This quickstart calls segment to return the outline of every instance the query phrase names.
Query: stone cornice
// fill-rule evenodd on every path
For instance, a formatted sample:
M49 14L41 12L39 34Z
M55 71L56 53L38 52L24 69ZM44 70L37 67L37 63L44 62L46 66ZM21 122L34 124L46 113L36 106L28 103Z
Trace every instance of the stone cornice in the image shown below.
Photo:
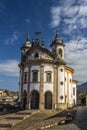
M77 84L79 82L73 79L72 82L73 83Z
M67 66L65 66L65 70L71 72L69 73L74 73L74 71L71 67Z
M49 59L35 59L33 60L29 60L25 62L20 63L19 66L21 68L26 66L37 65L41 65L47 63L45 64L50 64L58 66L61 65L66 65L66 62L62 59L53 60Z

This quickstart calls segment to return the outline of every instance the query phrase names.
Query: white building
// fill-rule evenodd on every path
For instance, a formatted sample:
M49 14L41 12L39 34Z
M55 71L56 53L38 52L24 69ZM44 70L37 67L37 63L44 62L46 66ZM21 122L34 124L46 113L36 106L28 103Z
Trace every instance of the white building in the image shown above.
M53 40L50 46L51 47L51 51L44 46L44 41L43 39L41 44L39 39L36 39L35 43L33 40L31 44L29 37L28 37L26 41L21 48L21 62L19 65L20 69L19 96L19 100L22 104L23 109L24 108L31 109L41 109L39 110L48 109L65 109L74 106L76 103L76 85L77 81L73 80L72 77L74 70L68 66L67 66L65 61L64 60L64 43L60 39L57 32L56 31L56 36L54 42Z

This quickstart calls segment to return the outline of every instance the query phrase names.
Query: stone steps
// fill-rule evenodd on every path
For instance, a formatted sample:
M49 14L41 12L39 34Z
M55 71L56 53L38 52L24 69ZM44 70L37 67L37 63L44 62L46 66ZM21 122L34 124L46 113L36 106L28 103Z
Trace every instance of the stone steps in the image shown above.
M19 117L15 116L17 117L7 117L4 119L9 120L23 120L24 118L25 117L21 117L17 116Z
M2 115L0 118L0 130L7 130L7 129L12 127L25 119L31 116L33 114L27 110L23 111L20 111L16 113L12 114L10 114Z
M0 123L0 128L11 128L12 126L12 124L8 123L5 124L4 122L4 124Z

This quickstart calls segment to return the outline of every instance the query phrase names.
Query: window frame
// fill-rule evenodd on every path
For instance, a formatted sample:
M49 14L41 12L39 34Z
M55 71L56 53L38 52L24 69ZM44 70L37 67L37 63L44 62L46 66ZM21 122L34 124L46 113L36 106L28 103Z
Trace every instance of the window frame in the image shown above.
M63 56L63 52L62 48L59 48L59 56L62 57Z
M33 83L37 83L38 81L38 70L33 70L32 73L32 81ZM35 74L36 72L36 76Z
M75 87L73 87L73 95L74 97L76 92L75 91Z
M28 81L28 72L24 72L24 83L27 83Z
M46 72L46 82L51 83L52 81L52 72Z

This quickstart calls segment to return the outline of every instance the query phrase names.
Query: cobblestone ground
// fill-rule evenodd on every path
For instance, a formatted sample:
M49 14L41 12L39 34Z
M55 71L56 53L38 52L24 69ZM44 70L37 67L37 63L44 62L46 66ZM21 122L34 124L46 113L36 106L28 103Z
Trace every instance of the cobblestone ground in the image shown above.
M69 123L61 125L58 125L58 122L60 122L60 120L64 120L66 115L67 115L68 112L74 113L76 109L66 110L61 112L55 111L56 112L50 111L40 112L40 111L34 114L33 114L28 118L22 121L14 126L10 128L8 128L8 130L87 130L87 107L85 106L81 106L77 108L77 111L75 115L75 118ZM7 129L3 129L1 128L0 130L7 130ZM49 127L51 128L48 128Z
M50 111L40 112L33 115L29 118L18 124L10 129L9 128L9 130L13 129L11 130L36 130L47 129L43 127L46 126L48 126L56 123L57 121L57 124L60 120L64 120L68 112L73 112L71 113L75 112L75 109L71 110L65 110L59 113L58 111L56 112L48 112ZM51 127L55 130L59 128L57 127ZM68 130L67 128L66 130Z
M77 110L75 118L71 123L59 126L56 126L45 130L87 130L87 107L85 106L80 106L82 107L78 107Z

